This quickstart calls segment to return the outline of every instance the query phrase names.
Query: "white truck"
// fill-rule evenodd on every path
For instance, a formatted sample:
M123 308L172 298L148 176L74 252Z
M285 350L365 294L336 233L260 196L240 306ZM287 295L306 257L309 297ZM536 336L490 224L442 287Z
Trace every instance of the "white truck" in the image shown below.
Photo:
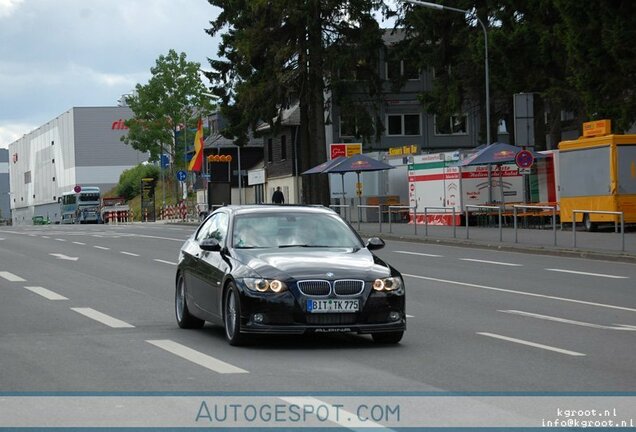
M426 218L429 225L453 225L452 214L452 209L455 209L455 224L459 225L467 205L486 205L491 201L502 202L501 196L503 193L503 202L521 202L523 198L523 178L514 162L491 167L491 184L489 192L488 175L488 166L468 166L460 167L459 162L463 155L459 152L448 152L413 156L413 161L408 167L409 193L409 202L411 207L417 205L417 223L424 223L424 212L427 207Z
M122 197L112 197L108 198L102 198L100 210L100 219L101 223L109 223L126 220L128 219L130 208L126 201L126 199Z

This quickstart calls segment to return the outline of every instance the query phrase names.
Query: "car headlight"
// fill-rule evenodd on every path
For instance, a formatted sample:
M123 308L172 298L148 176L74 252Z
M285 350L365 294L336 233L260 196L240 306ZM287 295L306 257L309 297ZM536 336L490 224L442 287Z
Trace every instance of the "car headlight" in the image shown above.
M394 291L400 289L402 286L402 280L398 277L390 277L388 278L376 279L373 284L373 288L378 291Z
M287 289L286 284L279 280L275 280L259 278L244 278L243 281L247 287L249 289L256 292L271 292L278 293L283 291Z

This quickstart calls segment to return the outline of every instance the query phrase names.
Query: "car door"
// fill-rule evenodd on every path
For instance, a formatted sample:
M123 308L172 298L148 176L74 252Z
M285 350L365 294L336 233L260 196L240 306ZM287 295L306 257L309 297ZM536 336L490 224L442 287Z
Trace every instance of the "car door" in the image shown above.
M200 242L206 239L213 238L218 241L222 249L224 248L228 230L229 220L229 215L225 212L219 212L211 216L206 223L206 230L199 233L195 239L197 251L196 258L196 263L192 268L192 287L197 298L197 306L202 309L207 313L220 318L220 314L219 299L225 274L228 270L228 264L223 258L221 251L205 251L200 248Z

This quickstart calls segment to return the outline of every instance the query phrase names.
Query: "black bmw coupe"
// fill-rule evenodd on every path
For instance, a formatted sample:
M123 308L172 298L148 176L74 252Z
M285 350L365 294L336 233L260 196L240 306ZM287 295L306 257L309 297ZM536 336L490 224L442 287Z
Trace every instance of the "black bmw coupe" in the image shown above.
M222 207L210 214L181 248L176 276L175 311L178 325L182 328L201 328L206 321L224 326L227 340L233 345L241 345L249 334L300 334L312 332L352 332L371 335L375 342L395 344L400 341L406 328L405 301L405 287L401 274L370 251L384 247L384 242L375 236L364 243L357 233L331 209L317 206L278 206L255 205Z

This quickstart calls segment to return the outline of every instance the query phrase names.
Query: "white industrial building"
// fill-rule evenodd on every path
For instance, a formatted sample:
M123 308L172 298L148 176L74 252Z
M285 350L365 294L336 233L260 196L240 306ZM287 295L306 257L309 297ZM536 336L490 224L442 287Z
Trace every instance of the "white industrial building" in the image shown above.
M98 186L104 192L108 191L116 185L122 172L147 160L147 154L137 151L122 142L121 138L126 132L124 121L132 117L132 111L127 107L74 107L9 145L9 171L12 220L13 224L31 224L33 216L40 215L48 218L53 222L60 221L60 206L57 199L65 192L70 191L77 185L84 186Z

